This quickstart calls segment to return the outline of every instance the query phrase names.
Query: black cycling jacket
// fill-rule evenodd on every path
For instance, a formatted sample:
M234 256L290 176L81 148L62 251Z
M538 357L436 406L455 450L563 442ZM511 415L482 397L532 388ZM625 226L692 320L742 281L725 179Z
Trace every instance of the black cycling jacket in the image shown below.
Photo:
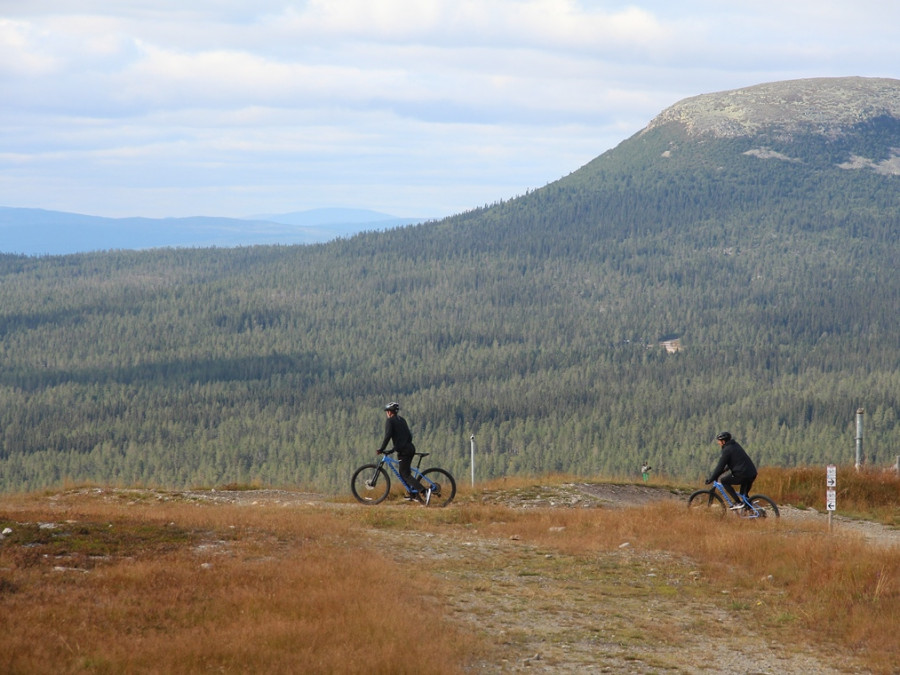
M748 480L757 476L757 470L754 464L745 451L734 439L726 442L722 449L722 453L717 465L708 478L708 482L718 479L721 474L727 469L730 469L734 477L740 480Z
M405 450L413 449L412 435L408 425L404 419L398 415L394 415L386 418L385 425L385 432L380 451L385 449L389 441L392 441L393 449L401 453Z

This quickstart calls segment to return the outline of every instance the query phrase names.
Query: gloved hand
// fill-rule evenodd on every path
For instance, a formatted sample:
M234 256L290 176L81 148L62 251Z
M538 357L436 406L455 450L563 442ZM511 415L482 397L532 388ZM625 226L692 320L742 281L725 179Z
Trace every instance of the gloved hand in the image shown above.
M705 481L705 485L708 485L712 483L713 482L712 479L708 478Z
M383 450L379 448L376 452L376 454L383 454L384 451Z

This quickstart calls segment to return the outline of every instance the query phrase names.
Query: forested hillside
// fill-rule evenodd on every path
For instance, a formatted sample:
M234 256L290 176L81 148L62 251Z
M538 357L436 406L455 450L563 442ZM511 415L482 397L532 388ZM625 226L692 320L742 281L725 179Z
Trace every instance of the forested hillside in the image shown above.
M780 135L765 127L747 135L695 135L677 122L654 125L570 175L530 194L435 222L310 246L120 252L54 257L0 256L0 489L36 488L68 479L175 486L259 482L345 490L352 468L370 458L380 443L385 401L399 399L421 449L462 478L468 474L469 436L476 435L479 479L512 473L635 474L646 459L661 473L697 478L715 461L714 433L730 429L763 465L850 463L854 457L854 411L865 408L866 461L888 465L900 451L900 274L900 175L872 166L890 166L900 141L900 116L878 115L825 136L812 129ZM671 353L659 343L676 337L681 350Z

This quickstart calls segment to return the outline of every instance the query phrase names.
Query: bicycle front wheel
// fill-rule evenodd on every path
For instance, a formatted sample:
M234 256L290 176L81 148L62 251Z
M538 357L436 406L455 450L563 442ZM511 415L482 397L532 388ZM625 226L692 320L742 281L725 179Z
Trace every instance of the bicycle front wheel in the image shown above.
M386 471L378 464L367 464L358 468L354 473L351 480L351 489L354 496L359 502L369 505L379 504L387 498L391 489L390 479Z
M762 518L771 517L779 518L780 516L779 509L773 500L762 494L759 494L749 497L749 500L754 507L758 512L758 517Z
M720 495L714 489L708 490L698 490L691 494L688 501L688 508L694 510L700 509L722 516L726 513L725 505Z
M440 468L429 468L422 472L421 479L425 488L431 487L432 493L429 505L443 507L447 506L453 499L456 493L456 487L455 480L449 472Z

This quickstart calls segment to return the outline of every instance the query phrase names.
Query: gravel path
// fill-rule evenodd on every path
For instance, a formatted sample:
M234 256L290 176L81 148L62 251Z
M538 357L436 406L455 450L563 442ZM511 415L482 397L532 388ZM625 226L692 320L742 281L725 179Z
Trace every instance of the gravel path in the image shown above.
M887 527L875 522L853 519L837 515L832 516L831 531L835 533L852 533L864 537L868 542L883 546L900 547L900 530ZM828 532L828 515L812 509L800 509L789 506L780 507L781 517L789 521L814 522L820 525L824 531Z

